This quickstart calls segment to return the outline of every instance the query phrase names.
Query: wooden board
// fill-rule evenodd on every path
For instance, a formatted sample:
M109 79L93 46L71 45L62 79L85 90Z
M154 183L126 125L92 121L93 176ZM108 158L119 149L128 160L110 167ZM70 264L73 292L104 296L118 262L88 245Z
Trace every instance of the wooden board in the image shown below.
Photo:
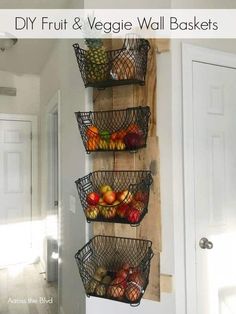
M151 112L151 121L147 145L147 148L140 151L135 154L126 152L106 153L97 153L93 155L93 170L151 170L154 179L151 189L148 213L142 221L140 226L135 228L128 225L108 223L94 223L93 231L95 235L100 234L105 235L120 236L147 239L152 241L153 245L154 256L152 260L148 287L145 293L144 298L157 301L160 301L161 282L160 281L160 263L161 241L161 214L160 191L160 182L159 171L160 167L158 138L156 136L156 113L157 109L156 94L156 54L169 49L169 40L150 40L151 46L149 53L147 73L145 86L136 86L132 85L126 86L119 86L99 91L94 90L94 110L124 109L128 107L143 106L149 105ZM112 43L112 48L116 48L121 46L121 40L113 40ZM107 47L111 47L111 44L107 43Z

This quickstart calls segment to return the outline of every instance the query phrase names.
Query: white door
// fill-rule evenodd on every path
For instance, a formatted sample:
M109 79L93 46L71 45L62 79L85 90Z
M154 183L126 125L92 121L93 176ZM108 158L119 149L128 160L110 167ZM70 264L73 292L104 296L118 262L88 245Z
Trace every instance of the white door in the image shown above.
M193 145L194 193L195 231L196 298L196 309L193 313L202 314L236 314L236 308L236 69L197 62L193 62ZM202 238L201 246L199 242Z
M31 246L31 208L32 204L31 185L31 171L32 165L31 154L31 122L18 121L0 120L0 207L0 266L3 266L23 261L26 257Z

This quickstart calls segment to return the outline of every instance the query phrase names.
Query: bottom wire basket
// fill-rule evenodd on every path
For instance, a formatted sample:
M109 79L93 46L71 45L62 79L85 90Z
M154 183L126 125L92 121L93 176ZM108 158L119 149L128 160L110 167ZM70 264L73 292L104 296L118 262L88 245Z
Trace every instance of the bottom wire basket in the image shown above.
M94 237L81 249L76 253L75 257L79 270L80 274L87 296L92 296L109 299L126 303L138 306L149 282L150 262L154 254L151 247L153 242L146 240L98 235Z

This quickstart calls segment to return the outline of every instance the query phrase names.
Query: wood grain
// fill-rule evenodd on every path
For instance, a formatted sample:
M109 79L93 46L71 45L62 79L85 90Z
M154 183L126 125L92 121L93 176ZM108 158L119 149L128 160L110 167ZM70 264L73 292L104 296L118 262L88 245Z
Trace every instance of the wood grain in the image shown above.
M151 112L151 117L147 148L137 152L136 154L126 152L104 153L94 154L93 161L93 166L94 170L100 170L105 168L107 170L152 170L153 182L151 189L148 213L143 220L139 227L135 228L128 225L108 223L94 223L94 235L98 234L147 239L152 241L155 255L152 260L148 286L144 298L151 300L160 301L161 284L160 277L160 253L162 248L161 241L161 211L160 188L160 174L159 145L156 128L157 114L156 84L157 80L156 75L156 54L165 51L169 50L169 40L150 40L151 48L149 52L146 80L145 86L141 86L133 85L108 88L103 91L98 91L94 90L94 110L99 110L122 109L129 107L144 106L149 105ZM114 49L121 46L121 40L114 40L106 45ZM162 284L166 291L169 289L168 283Z

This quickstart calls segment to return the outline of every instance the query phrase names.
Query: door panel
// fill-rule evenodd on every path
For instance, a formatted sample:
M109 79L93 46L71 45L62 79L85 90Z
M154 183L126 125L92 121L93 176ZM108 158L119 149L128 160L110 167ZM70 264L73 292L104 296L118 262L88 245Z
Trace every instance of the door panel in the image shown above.
M31 170L31 122L17 121L0 120L0 200L0 249L1 253L0 258L0 266L2 266L21 261L17 258L26 250L30 248L31 244L31 177L32 179Z
M195 211L196 248L197 300L197 314L229 314L236 313L236 254L234 249L236 241L236 70L229 68L193 62L193 95L194 165ZM199 239L205 237L214 244L212 249L202 249L199 245Z

